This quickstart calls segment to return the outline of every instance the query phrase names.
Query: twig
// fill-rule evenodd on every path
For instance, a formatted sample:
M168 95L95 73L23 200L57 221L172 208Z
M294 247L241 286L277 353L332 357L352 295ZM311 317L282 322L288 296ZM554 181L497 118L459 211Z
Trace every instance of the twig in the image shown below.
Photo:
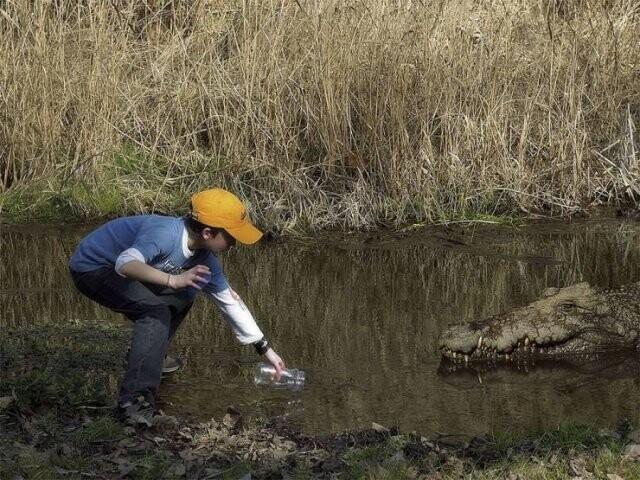
M295 0L295 2L303 13L308 17L309 17L309 15L306 11L301 5L299 1L300 0Z
M137 36L137 33L135 29L131 24L124 16L117 5L114 0L110 0L110 2L112 6L115 10L119 18L126 23L127 26L129 27L133 34Z

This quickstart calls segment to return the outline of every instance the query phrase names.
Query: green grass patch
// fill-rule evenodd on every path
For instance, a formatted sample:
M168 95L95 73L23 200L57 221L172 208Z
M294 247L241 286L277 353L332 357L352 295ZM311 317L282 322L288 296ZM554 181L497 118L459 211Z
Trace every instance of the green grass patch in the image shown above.
M491 465L507 459L514 459L523 454L528 454L542 457L554 454L566 454L570 452L576 452L595 451L602 448L606 448L619 451L621 443L617 438L610 434L602 433L593 426L570 423L559 425L556 429L529 433L531 434L523 436L516 436L506 432L500 432L473 439L464 454L477 465Z
M120 174L125 175L129 175L141 173L145 170L152 161L146 153L136 148L135 145L128 144L124 144L118 151L114 152L111 156L112 161L110 167L114 169Z
M84 220L109 217L126 213L127 209L124 191L119 183L114 178L99 182L93 185L80 181L65 181L55 178L44 180L38 180L24 186L18 186L0 194L0 214L9 221L13 223L28 223L36 221L61 222L71 219Z
M107 155L109 159L89 177L82 177L69 173L68 168L64 168L65 160L61 160L62 167L46 176L42 176L13 186L0 194L0 216L13 223L26 223L36 221L62 222L72 219L82 221L106 218L133 213L140 210L152 210L156 207L163 208L170 206L182 211L187 204L181 193L181 189L173 190L167 189L166 194L158 195L160 189L166 186L170 162L166 159L154 156L129 144L124 144L120 149Z
M91 470L91 460L78 452L68 455L64 455L56 453L51 453L49 457L49 464L60 470L56 473L69 472L74 472L87 471Z
M107 406L113 402L122 366L122 361L129 333L127 328L119 325L110 325L104 322L85 322L71 321L63 324L30 326L5 331L0 334L0 347L5 353L0 359L0 368L5 373L0 380L0 396L15 395L19 407L35 411L55 407L60 414L82 405Z
M90 443L95 443L116 441L125 437L124 426L112 417L108 416L94 418L90 423L85 425L71 435L70 441L74 444L80 446Z
M596 428L588 425L584 425L569 423L560 426L556 429L540 433L536 441L538 448L546 452L575 450L579 451L590 450L606 447L612 448L616 443L612 436L600 433Z
M346 466L346 475L350 478L365 479L363 478L397 479L410 478L410 473L417 470L415 465L408 461L405 457L403 450L408 441L406 436L399 435L390 437L378 444L359 448L352 448L346 451L342 458Z
M174 477L167 472L174 462L166 456L164 452L149 452L141 458L137 459L135 467L128 476L128 478L139 480L155 480Z
M252 469L250 464L246 462L239 462L238 464L234 465L227 469L223 472L222 477L225 480L234 480L242 477L250 473Z
M622 457L619 450L615 451L604 449L603 448L595 458L593 462L593 473L599 478L607 478L607 474L614 473L625 479L636 479L640 478L640 463L627 460Z
M546 456L517 455L510 459L501 461L483 468L472 468L466 473L466 477L481 480L492 480L496 478L518 478L530 480L563 480L580 477L602 480L609 480L608 475L617 475L624 479L635 479L640 478L640 464L624 458L619 451L615 452L605 448L595 450L589 450L579 453L572 450L564 453L551 451Z

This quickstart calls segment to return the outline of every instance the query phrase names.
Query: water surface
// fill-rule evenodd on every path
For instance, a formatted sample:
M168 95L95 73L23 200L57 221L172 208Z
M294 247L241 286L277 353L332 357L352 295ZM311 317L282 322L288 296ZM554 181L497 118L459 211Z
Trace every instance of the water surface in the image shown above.
M309 385L299 394L258 389L251 384L250 371L257 359L251 348L239 346L211 303L200 297L171 347L188 358L187 368L162 383L162 404L168 412L188 412L200 418L219 417L232 405L247 414L286 415L309 433L322 433L369 426L372 422L398 426L404 431L478 434L498 430L520 431L552 427L569 420L611 426L624 417L640 422L640 387L638 359L584 370L569 370L561 367L538 370L527 375L517 370L494 372L479 379L475 374L439 376L438 336L449 324L490 315L535 299L544 288L584 281L607 288L640 280L640 224L611 221L541 224L518 229L487 227L440 230L401 236L327 238L319 241L276 243L243 248L222 257L229 281L248 304L262 328L289 366L305 369ZM77 294L66 273L66 261L77 242L90 228L2 227L0 234L0 328L81 319L99 319L129 327L127 321Z

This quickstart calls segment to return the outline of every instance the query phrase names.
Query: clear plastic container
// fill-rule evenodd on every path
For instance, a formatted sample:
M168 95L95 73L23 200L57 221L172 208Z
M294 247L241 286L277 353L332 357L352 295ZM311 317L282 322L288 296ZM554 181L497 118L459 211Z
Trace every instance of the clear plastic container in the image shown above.
M275 380L276 374L276 369L270 364L261 362L256 365L254 379L254 384L261 386L267 386L288 389L296 391L300 390L304 387L305 379L305 372L299 369L285 369L282 374L279 380Z

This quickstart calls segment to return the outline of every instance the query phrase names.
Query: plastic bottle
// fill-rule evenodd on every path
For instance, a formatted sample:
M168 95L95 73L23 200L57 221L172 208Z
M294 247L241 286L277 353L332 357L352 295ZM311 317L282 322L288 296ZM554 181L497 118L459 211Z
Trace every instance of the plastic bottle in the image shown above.
M281 388L285 388L293 390L300 390L304 387L305 379L305 372L299 369L284 369L279 380L275 380L276 374L276 369L270 364L261 362L256 365L254 379L254 384Z

